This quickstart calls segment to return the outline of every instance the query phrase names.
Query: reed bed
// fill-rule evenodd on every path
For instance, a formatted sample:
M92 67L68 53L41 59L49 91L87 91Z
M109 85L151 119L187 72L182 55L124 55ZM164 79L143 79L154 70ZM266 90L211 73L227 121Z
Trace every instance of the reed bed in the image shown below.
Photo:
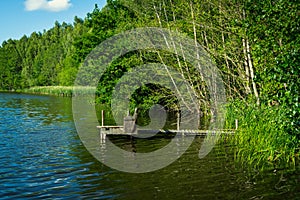
M26 93L37 94L41 94L58 96L71 97L75 95L82 95L91 94L95 91L93 87L89 87L77 86L76 87L70 86L35 86L37 87L33 87L26 89L25 89L22 91Z
M239 121L239 126L233 137L232 135L229 140L235 147L235 157L238 161L256 168L262 169L267 166L270 167L287 167L295 166L297 160L299 160L299 141L295 135L286 132L285 124L286 120L285 115L285 108L278 106L277 107L265 106L247 105L241 102L234 102L229 105L227 111L227 117L226 126L229 127L233 125L236 117Z

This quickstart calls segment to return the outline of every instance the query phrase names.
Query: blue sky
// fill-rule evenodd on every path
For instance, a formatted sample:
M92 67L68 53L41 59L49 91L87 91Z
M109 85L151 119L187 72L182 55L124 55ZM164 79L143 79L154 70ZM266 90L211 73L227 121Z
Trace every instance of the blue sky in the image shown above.
M46 30L54 26L55 21L62 22L72 23L75 16L79 17L84 18L88 12L90 12L94 9L94 5L97 4L101 8L106 4L106 0L0 0L0 44L1 45L3 41L10 38L15 39L20 39L24 35L30 35L33 31L39 32L43 32L44 28Z

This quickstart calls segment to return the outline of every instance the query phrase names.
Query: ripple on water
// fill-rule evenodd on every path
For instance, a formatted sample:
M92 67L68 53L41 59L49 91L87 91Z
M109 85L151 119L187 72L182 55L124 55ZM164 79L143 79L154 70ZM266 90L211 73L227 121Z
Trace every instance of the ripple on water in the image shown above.
M203 138L196 138L193 144L182 157L167 167L154 172L141 174L130 174L116 171L108 168L97 161L87 152L78 138L72 119L72 99L18 94L0 94L0 199L125 199L258 199L264 197L268 199L281 199L286 198L295 199L300 197L299 178L299 171L290 173L284 170L275 172L271 171L263 173L244 171L233 161L233 157L230 152L231 147L217 146L206 158L199 160L198 151L201 146ZM149 152L157 149L169 142L169 138L160 137L147 140L137 140L131 141L126 138L111 138L111 140L119 146L125 148L131 145L139 152Z

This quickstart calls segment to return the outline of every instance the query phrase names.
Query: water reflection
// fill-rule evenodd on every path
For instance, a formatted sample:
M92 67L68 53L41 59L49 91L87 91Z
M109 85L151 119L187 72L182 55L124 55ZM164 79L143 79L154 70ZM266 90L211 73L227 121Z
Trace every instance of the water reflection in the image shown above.
M233 149L225 143L215 147L213 151L203 159L198 159L198 152L204 139L197 137L184 155L167 167L154 172L141 174L132 174L115 171L105 166L92 157L82 144L77 134L72 120L71 99L42 96L38 96L19 94L0 94L0 183L1 187L0 194L0 199L52 199L56 198L67 199L300 199L299 178L300 170L290 171L283 169L276 171L266 169L263 173L252 170L245 170L235 162L231 153ZM168 138L159 137L148 140L113 137L109 139L119 146L130 151L148 152L159 148L168 142Z

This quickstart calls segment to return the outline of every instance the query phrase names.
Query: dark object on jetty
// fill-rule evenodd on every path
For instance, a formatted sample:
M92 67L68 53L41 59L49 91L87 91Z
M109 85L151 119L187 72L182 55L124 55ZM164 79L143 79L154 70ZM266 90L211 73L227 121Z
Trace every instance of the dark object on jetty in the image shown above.
M137 107L134 112L134 115L132 116L131 117L129 111L128 114L124 119L124 124L123 122L124 128L124 133L136 133L136 125L135 121L136 123L137 113Z
M135 125L136 119L132 116L126 116L124 119L124 133L134 133L136 130L136 123Z

